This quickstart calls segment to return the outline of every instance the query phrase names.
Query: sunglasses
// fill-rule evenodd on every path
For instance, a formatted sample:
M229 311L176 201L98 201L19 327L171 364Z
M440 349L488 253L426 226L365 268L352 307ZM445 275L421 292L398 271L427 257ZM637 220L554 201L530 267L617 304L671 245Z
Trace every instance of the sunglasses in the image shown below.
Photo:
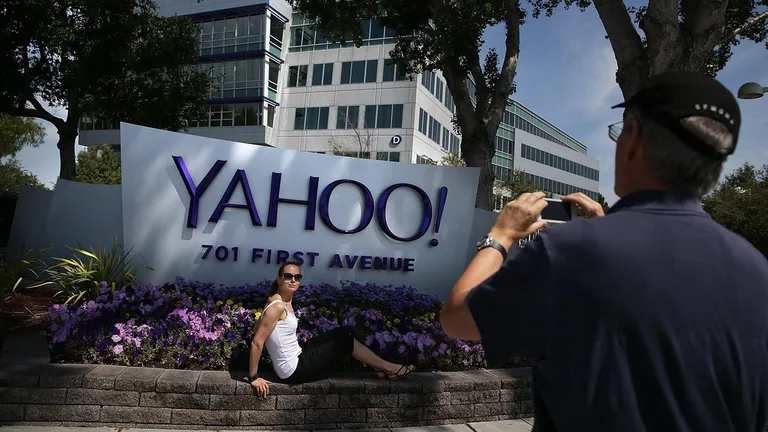
M303 275L301 274L283 273L282 276L285 281L295 280L298 282L302 281Z

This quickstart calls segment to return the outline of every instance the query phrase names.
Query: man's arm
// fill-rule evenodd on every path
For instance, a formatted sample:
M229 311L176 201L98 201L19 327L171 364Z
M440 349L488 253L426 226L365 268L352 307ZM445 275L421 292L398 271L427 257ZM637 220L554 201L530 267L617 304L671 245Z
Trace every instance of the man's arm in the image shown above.
M544 285L549 274L544 268L549 261L540 242L540 247L528 247L503 265L503 255L493 248L482 249L473 260L453 288L443 306L440 317L443 328L449 336L467 340L481 340L485 349L487 358L502 357L511 352L530 352L536 348L521 338L515 344L514 337L505 344L504 339L517 333L532 332L530 325L536 325L530 320L538 314L533 310L543 307L540 297L546 289ZM546 224L536 219L547 204L542 193L522 194L518 199L507 204L500 213L489 235L498 241L508 250L516 242L543 228Z
M502 254L494 248L485 248L478 253L453 288L443 305L440 315L440 319L443 329L449 336L465 340L481 341L480 332L473 318L468 306L467 297L470 291L499 271L503 262ZM511 244L502 244L509 252ZM495 238L492 233L488 235Z

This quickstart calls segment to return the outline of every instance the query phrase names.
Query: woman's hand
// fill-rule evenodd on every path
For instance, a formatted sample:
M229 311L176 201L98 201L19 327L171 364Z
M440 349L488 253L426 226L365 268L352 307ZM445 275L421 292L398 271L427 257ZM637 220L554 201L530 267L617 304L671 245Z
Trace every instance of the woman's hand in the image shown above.
M251 386L256 390L256 394L260 397L265 397L268 395L270 382L262 378L258 378L255 380L251 381Z

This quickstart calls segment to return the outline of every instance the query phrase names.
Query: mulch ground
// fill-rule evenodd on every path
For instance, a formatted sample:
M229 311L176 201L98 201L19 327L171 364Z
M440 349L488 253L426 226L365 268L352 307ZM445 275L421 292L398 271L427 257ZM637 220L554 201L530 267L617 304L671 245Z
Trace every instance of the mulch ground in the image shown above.
M47 326L47 313L50 307L53 303L53 297L56 292L55 288L51 287L41 287L39 288L18 290L17 292L11 293L0 299L0 349L7 334L12 332L38 330L44 330Z

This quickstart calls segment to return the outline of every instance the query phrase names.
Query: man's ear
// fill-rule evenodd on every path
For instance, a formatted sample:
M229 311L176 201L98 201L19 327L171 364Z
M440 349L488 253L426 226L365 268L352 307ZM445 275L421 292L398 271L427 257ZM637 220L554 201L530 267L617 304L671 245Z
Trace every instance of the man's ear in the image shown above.
M629 122L630 130L628 135L626 151L624 155L625 162L631 162L642 156L643 149L642 148L641 138L639 134L639 125L637 120L630 120Z

